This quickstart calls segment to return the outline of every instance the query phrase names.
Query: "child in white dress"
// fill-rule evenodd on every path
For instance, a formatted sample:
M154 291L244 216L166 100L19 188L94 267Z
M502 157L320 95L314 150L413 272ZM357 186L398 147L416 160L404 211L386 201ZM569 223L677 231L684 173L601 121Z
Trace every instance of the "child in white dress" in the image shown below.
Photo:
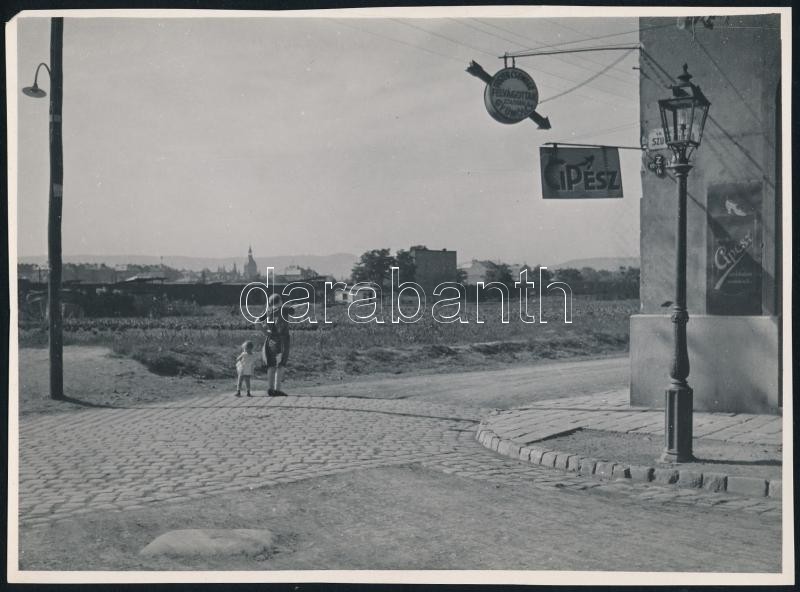
M242 352L236 359L236 366L238 378L237 383L237 390L235 396L240 397L242 384L244 381L247 391L247 396L251 398L251 377L253 373L257 357L253 352L254 344L250 341L246 341L242 346Z

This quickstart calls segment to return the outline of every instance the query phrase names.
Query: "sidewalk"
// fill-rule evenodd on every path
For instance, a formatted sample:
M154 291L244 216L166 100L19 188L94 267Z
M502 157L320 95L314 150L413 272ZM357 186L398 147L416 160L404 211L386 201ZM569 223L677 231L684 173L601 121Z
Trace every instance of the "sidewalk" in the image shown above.
M514 409L494 412L482 420L476 435L481 444L501 454L536 464L605 479L624 479L706 489L715 492L723 491L753 497L781 497L781 479L764 477L763 472L747 466L773 463L743 462L734 475L724 462L710 472L706 463L684 465L662 465L654 460L643 465L626 462L623 454L599 448L589 456L572 451L558 449L570 438L558 438L584 430L618 437L626 433L635 444L636 436L662 442L664 435L664 410L632 407L628 403L627 389L598 394L543 401ZM782 443L782 416L696 412L693 419L694 441L711 442L734 449L763 447L778 450Z

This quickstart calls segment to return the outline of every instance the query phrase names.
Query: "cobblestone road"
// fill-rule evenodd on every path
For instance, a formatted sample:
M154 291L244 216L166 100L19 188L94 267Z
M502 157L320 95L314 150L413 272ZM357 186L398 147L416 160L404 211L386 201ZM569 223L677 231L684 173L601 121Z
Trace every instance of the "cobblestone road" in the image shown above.
M692 504L706 506L713 511L721 507L779 516L780 501L739 499L734 496L616 482L603 482L501 457L474 441L474 431L484 410L418 401L319 397L243 398L214 394L169 404L145 405L136 408L94 409L76 413L24 417L20 422L19 508L21 524L31 526L96 511L136 509L150 504L182 501L365 468L418 463L436 470L499 483L525 481L536 487L581 489L599 493L630 496L663 504Z

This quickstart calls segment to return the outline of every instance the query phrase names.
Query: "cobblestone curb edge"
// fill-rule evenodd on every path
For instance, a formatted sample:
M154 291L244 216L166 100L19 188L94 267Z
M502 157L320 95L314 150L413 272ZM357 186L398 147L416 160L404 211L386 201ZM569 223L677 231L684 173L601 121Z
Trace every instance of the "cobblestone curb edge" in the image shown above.
M627 479L642 483L673 484L679 487L702 489L712 492L726 492L743 496L781 498L782 482L778 479L769 480L751 477L731 476L721 473L701 472L664 467L631 465L603 459L584 457L567 452L553 450L545 446L543 441L538 445L523 445L508 439L503 439L488 427L484 421L477 427L476 440L485 447L505 456L538 465L606 480Z

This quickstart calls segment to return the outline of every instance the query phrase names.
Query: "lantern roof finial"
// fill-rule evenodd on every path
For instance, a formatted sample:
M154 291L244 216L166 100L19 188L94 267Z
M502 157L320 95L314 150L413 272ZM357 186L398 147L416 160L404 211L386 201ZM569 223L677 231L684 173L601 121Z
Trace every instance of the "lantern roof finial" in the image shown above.
M681 82L685 84L689 82L692 77L692 76L688 71L688 64L684 62L683 67L683 73L677 78L682 81Z

